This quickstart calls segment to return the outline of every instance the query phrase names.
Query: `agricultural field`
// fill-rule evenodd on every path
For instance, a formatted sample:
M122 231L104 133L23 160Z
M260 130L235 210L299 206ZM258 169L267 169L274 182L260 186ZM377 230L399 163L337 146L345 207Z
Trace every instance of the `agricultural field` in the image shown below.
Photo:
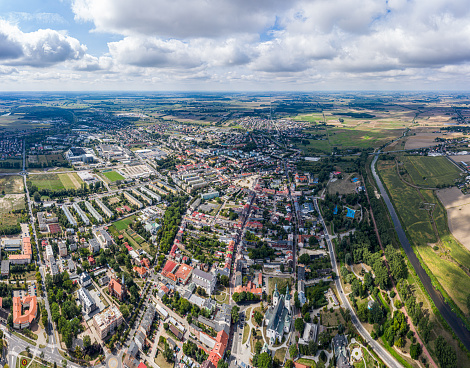
M55 174L49 173L51 174L34 174L29 176L27 179L31 181L32 185L36 186L39 190L44 189L48 189L52 191L57 191L67 189L78 189L83 182L80 178L77 173L65 173Z
M27 164L30 164L32 168L33 167L48 167L55 166L58 164L62 165L67 162L62 154L48 154L46 155L29 155L27 160Z
M468 230L468 225L470 222L470 195L466 195L461 192L461 190L456 187L452 187L437 191L437 195L440 200L447 211L448 225L451 232L466 249L470 252L470 233Z
M403 162L407 172L411 177L414 183L419 186L433 188L453 185L460 177L461 171L445 157L441 156L437 157L419 156L403 156L401 159Z
M63 185L64 185L65 189L79 189L84 181L79 177L77 173L64 173L62 174L58 174L58 176Z
M5 176L0 178L0 193L11 194L24 193L24 184L23 177L21 176Z
M111 182L115 182L119 180L123 180L125 179L122 175L115 171L108 171L106 172L102 172L102 176L103 175Z
M430 269L445 291L461 310L467 313L465 302L470 286L470 278L467 273L470 260L470 254L450 233L447 223L446 210L432 190L418 190L407 185L400 180L397 174L394 162L390 161L379 161L378 166L379 172L393 202L407 235L415 250L421 257L426 266ZM455 289L455 285L462 286Z
M50 124L32 123L28 120L24 119L24 120L19 118L24 117L24 114L14 113L16 114L4 116L6 115L0 116L0 129L3 129L9 131L27 130L42 127L46 128L50 127Z
M382 127L374 125L370 123L364 123L351 127L333 127L329 126L324 129L305 131L314 134L323 136L323 139L317 140L310 139L308 145L304 145L300 143L296 145L307 153L313 154L316 152L331 153L333 148L342 149L349 149L354 148L363 149L376 148L381 146L387 142L400 136L403 132L403 128L399 126L385 125Z

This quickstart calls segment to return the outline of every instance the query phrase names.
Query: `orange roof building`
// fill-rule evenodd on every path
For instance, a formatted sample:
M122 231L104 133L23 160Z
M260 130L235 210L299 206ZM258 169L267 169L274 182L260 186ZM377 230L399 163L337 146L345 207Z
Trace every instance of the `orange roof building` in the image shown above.
M30 240L30 237L25 237L22 239L23 245L23 249L22 254L15 254L9 255L9 260L11 264L28 264L31 262L32 254L32 248Z
M249 292L253 294L261 296L263 291L261 287L257 288L255 286L253 282L251 281L249 281L246 286L242 286L240 285L235 287L234 292L240 293L241 292L246 291L244 292Z
M108 290L110 295L114 296L121 301L125 299L127 295L127 291L126 287L124 283L124 276L123 279L122 284L117 281L117 280L113 278L108 284Z
M213 348L209 354L208 360L215 366L217 367L218 362L223 356L227 347L229 337L227 333L223 330L222 330L217 334L216 343Z
M178 281L184 285L186 285L192 273L193 269L191 266L184 264L182 264L178 269L175 274L177 281Z
M147 269L144 267L139 267L135 266L134 265L133 270L139 274L140 278L145 278L147 275Z
M21 329L29 327L32 322L34 321L37 316L38 309L36 296L31 296L27 295L22 299L19 297L13 297L13 305L12 309L13 315L13 327L17 329Z
M146 268L150 269L150 262L148 258L143 258L141 261L141 265L145 266Z

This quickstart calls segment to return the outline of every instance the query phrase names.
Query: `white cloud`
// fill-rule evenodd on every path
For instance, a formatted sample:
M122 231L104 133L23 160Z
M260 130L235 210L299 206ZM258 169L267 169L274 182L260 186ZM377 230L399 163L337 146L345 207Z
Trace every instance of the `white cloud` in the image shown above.
M258 88L291 89L319 86L326 88L377 88L380 84L415 87L437 83L462 85L469 78L470 50L470 8L467 0L362 0L359 5L356 0L151 0L72 0L72 10L80 24L75 27L102 33L98 39L109 39L105 53L89 55L85 46L65 32L49 29L26 33L10 22L0 21L0 65L19 68L14 78L20 78L27 67L44 67L44 71L54 70L54 75L63 76L67 70L99 86L120 85L151 87L155 83L170 89L176 86L222 86L229 89L231 85L244 89L244 85ZM61 21L50 13L31 15L27 13L15 13L18 18L45 21Z
M296 1L274 0L135 0L73 0L72 7L77 20L92 21L98 31L114 33L125 35L143 35L176 38L218 37L231 36L238 33L258 32L274 24L277 14L284 11L293 5Z
M26 65L36 67L45 67L69 60L77 60L83 57L86 52L86 47L80 44L78 40L55 30L47 29L41 29L37 31L28 33L24 33L15 25L0 19L0 59L4 64L17 66Z

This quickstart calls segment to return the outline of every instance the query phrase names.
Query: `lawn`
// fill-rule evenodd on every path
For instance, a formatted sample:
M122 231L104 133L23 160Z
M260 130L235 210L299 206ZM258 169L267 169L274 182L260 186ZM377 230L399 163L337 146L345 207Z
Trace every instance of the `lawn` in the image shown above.
M109 181L114 182L118 181L119 180L124 180L125 178L120 174L115 171L108 171L106 172L102 172L102 173Z
M136 216L130 216L126 218L116 222L112 225L119 231L124 230L128 228L130 224L134 221L135 217Z
M288 348L284 347L276 350L274 357L279 359L280 362L283 362Z
M157 356L154 360L157 365L161 368L172 368L174 367L174 363L172 361L171 363L167 362L163 355L163 354L161 351L157 350Z
M58 174L58 176L60 180L65 188L66 189L78 189L80 188L82 183L83 183L82 179L79 177L77 173L65 173L63 174Z
M229 299L228 295L224 286L219 285L215 291L215 293L214 293L216 301L222 304L224 303L227 304L229 303Z
M250 328L249 328L248 324L245 324L243 329L243 333L242 344L245 344L248 338L249 332L250 332Z
M6 176L0 178L0 193L5 192L5 194L11 194L24 193L24 184L23 177L21 176Z
M314 368L316 367L316 365L315 361L310 359L301 358L295 361L298 363L303 364L307 366Z
M453 185L458 178L459 180L461 171L446 158L442 156L438 157L418 156L405 156L402 158L405 168L415 184L424 187L436 187L439 185L446 186Z
M35 174L28 177L34 187L35 185L39 190L44 189L48 189L52 191L57 191L65 189L64 185L57 174L41 174L37 175Z
M276 284L277 284L278 291L282 294L285 293L285 289L288 283L290 291L292 291L292 279L290 278L270 277L268 283L268 295L272 295L273 292Z

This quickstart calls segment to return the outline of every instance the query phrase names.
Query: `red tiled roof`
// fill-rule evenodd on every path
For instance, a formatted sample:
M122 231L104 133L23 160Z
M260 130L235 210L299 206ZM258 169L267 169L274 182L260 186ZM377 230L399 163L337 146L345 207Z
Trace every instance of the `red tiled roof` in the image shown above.
M37 314L37 300L36 296L31 296L27 295L22 299L19 297L13 297L13 308L12 306L13 314L13 324L23 324L27 322L31 323L35 318ZM24 311L27 313L22 314L23 305L29 306L29 310Z
M165 264L165 265L163 269L162 273L164 272L169 273L173 271L176 267L177 265L178 264L170 260L168 260Z

